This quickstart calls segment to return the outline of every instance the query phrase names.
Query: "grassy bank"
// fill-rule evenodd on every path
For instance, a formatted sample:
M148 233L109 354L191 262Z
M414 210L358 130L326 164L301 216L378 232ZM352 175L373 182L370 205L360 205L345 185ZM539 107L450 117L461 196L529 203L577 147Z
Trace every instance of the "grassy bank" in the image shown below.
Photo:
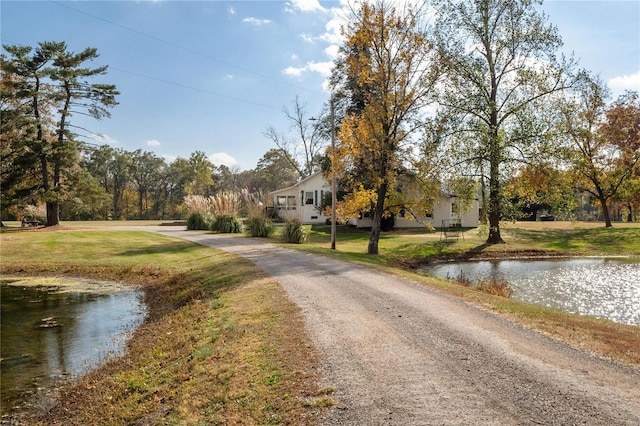
M332 402L326 392L315 386L316 354L304 330L303 321L297 308L291 304L275 281L265 276L249 262L229 254L183 241L141 232L132 232L41 229L1 233L0 240L2 274L75 276L128 283L142 288L150 311L146 321L134 334L125 356L111 360L79 381L37 395L32 408L14 420L14 424L69 425L184 424L311 424L318 409Z
M524 325L541 331L598 355L640 367L640 327L615 323L611 321L570 314L560 311L488 294L442 280L422 276L415 273L415 266L440 258L496 257L598 255L640 257L640 224L615 224L613 228L606 228L600 223L544 222L503 223L502 232L506 244L488 246L484 243L486 236L482 229L465 230L463 238L445 240L440 232L429 232L425 230L408 230L383 233L380 242L380 256L366 255L369 231L338 227L336 251L330 250L330 226L307 227L309 238L305 244L286 246L301 250L330 256L384 270L423 283Z
M56 399L41 394L36 404L22 419L24 424L311 424L322 406L332 405L331 390L317 388L317 359L297 308L289 302L275 281L265 276L249 262L224 252L148 233L88 229L95 223L65 223L62 229L12 230L0 234L0 264L2 274L40 275L51 274L126 282L143 288L151 314L129 343L127 355L110 361L76 383L67 384L52 394ZM380 242L380 256L365 255L369 233L339 228L336 252L329 249L329 227L309 227L310 239L306 244L286 246L364 264L412 279L598 354L640 367L640 328L570 314L483 293L445 281L416 275L412 268L418 263L440 256L542 254L595 254L640 256L640 225L627 225L606 229L599 224L541 223L535 224L504 224L505 245L485 247L483 232L468 230L461 239L444 241L439 233L420 231L384 233Z
M369 256L365 254L369 235L369 231L338 227L337 240L337 249L341 256L375 264L392 264L396 262L417 263L438 257L474 256L503 257L527 255L619 255L640 257L640 224L617 224L612 228L605 228L602 224L590 223L555 222L520 222L501 224L501 232L506 244L489 245L485 244L487 235L484 227L464 230L460 238L445 238L439 231L430 232L425 229L398 230L382 234L379 242L380 256ZM326 250L330 243L330 226L309 226L309 239L303 247L308 250Z

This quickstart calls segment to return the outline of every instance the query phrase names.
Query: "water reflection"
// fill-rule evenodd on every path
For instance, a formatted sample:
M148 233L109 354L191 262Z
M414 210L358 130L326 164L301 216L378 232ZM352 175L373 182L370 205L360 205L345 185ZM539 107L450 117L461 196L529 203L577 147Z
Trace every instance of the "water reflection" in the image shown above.
M74 292L59 292L52 288L18 286L2 284L0 288L1 294L0 369L2 411L4 412L37 387L46 384L51 380L66 375L81 375L104 360L109 356L122 353L127 334L142 322L145 312L137 291L124 290L108 294L98 294Z
M423 268L421 272L438 277L455 279L462 276L472 281L491 279L508 281L513 289L513 298L574 313L609 319L618 322L640 326L640 264L637 260L593 258L579 259L519 260L463 262L440 264Z

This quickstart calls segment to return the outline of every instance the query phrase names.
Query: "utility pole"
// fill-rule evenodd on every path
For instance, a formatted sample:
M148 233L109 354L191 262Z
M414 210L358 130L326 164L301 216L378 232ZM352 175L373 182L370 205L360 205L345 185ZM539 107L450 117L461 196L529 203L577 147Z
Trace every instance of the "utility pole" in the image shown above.
M336 250L336 206L337 202L336 185L335 158L335 125L334 102L334 97L332 93L330 101L330 110L331 132L331 145L332 149L331 166L332 184L331 182L332 189L331 224L331 249Z

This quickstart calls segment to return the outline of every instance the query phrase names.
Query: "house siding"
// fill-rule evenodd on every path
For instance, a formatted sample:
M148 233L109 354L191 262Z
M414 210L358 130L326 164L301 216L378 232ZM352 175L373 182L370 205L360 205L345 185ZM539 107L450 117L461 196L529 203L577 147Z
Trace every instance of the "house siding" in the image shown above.
M325 180L321 172L318 172L290 187L269 193L269 197L274 202L274 207L282 219L297 219L306 224L325 223L330 217L323 214L318 208L321 204L325 193L330 193L330 186ZM461 216L454 213L453 206L457 197L447 195L443 193L440 198L439 202L434 205L432 215L428 217L423 217L416 220L395 216L395 228L422 228L428 223L437 228L447 224L453 220L459 220L463 227L477 227L479 222L479 201L474 199L470 211L466 212ZM372 221L369 217L359 219L352 219L347 223L360 228L372 227ZM306 193L312 193L313 204L306 204ZM285 197L289 202L283 205L277 201ZM294 204L290 204L292 200L295 200Z
M330 192L330 188L326 182L321 172L317 172L291 187L269 193L269 197L273 202L274 207L281 218L286 220L297 219L306 224L325 223L329 217L318 210L325 192ZM295 197L295 206L287 204L283 205L278 202L279 197ZM307 204L307 199L312 200L311 204ZM311 193L311 198L307 198L308 193Z

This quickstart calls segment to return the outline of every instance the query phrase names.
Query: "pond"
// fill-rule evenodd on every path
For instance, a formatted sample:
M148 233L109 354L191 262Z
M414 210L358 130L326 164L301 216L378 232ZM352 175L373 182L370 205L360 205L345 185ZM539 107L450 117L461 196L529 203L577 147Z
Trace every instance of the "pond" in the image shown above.
M466 280L473 282L480 280L506 280L513 290L512 298L569 312L609 319L616 322L640 326L640 260L629 258L573 258L568 259L498 260L441 263L427 266L420 269L421 273L448 279L457 279L462 276Z
M89 281L33 278L16 280L0 279L1 314L0 347L1 412L5 414L24 401L40 387L49 385L59 378L80 376L110 357L124 353L126 341L134 329L143 322L146 312L138 291L112 283Z

